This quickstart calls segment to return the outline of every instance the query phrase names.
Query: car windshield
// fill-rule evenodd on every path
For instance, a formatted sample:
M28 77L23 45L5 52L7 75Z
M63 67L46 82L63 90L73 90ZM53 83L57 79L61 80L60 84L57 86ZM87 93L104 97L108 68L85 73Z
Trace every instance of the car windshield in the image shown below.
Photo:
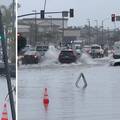
M98 46L92 46L91 49L100 49L100 47Z
M24 55L35 55L36 53L36 51L27 51L27 53L26 51Z
M47 51L48 50L48 46L37 46L36 49L38 51Z
M64 55L73 55L73 51L62 51L61 54Z

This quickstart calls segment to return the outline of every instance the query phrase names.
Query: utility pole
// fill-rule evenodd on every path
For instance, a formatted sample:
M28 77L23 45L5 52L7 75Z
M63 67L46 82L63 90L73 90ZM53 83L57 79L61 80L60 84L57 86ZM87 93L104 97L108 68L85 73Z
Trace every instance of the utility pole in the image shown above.
M3 58L5 69L7 82L8 90L10 102L11 111L12 115L12 120L16 120L15 108L14 103L13 95L12 91L11 93L12 89L11 81L9 68L8 61L7 50L6 43L4 35L4 30L2 20L2 14L0 10L0 40L2 45L3 57Z
M102 39L101 43L103 43L104 39L104 24L103 23L104 21L102 19Z
M107 42L107 46L109 46L110 38L110 31L108 26L108 37Z
M37 21L36 10L33 10L33 11L35 15L35 20L34 18L35 24L34 22L35 28L34 26L35 30L34 35L35 43L34 41L35 45L37 41Z
M44 2L44 12L46 9L46 0Z
M68 17L68 11L62 11L62 32L63 30L62 35L62 44L63 42L65 46L67 44L64 40L64 23L65 17ZM70 11L70 17L73 17L73 8L71 13ZM70 8L70 10L71 10L71 9Z
M98 20L95 20L96 24L96 43L99 44L98 37Z
M88 42L89 46L91 42L91 38L90 34L91 36L90 27L90 19L88 19L88 35L89 33L88 38Z
M101 25L102 30L101 33L102 31L101 35L102 33L102 37L100 43L102 45L103 45L105 40L104 35L104 22L107 20L109 20L109 18L105 18L104 20L103 18Z

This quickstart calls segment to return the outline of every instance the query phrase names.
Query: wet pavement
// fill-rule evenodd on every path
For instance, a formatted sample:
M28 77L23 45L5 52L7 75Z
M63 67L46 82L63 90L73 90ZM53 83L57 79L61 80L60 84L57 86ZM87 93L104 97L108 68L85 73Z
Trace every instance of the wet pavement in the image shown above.
M120 93L119 95L120 87L120 67L112 67L108 65L102 65L96 66L98 65L88 66L77 65L71 64L73 65L66 65L60 66L62 65L55 66L53 67L52 65L44 67L43 66L39 68L39 67L35 68L35 66L24 67L21 69L19 69L18 76L18 120L34 120L32 119L41 120L120 120ZM79 83L80 88L75 87L75 83L78 77L81 72L83 72L86 78L88 85L85 90L81 87L83 86L82 79ZM44 107L43 102L44 88L48 88L48 94L50 102L48 106L48 110L46 111Z

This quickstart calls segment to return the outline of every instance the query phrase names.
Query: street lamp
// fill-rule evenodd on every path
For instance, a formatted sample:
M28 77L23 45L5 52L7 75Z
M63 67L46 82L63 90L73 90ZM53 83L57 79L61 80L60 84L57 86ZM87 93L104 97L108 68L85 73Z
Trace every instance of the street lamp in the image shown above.
M52 23L53 25L52 20L52 16L48 16L51 20L51 34L53 32L53 28Z
M53 35L53 31L52 20L52 16L47 16L49 17L51 21L50 22L50 32L49 30L51 38L49 38L52 43Z

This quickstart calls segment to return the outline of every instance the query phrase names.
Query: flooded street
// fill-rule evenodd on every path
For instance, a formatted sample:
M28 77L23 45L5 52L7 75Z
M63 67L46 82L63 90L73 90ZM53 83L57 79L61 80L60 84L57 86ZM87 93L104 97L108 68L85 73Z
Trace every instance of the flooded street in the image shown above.
M18 116L19 120L34 120L32 119L41 120L120 120L120 93L119 95L120 88L119 83L120 85L120 68L118 67L112 67L108 65L85 65L87 66L72 64L68 64L70 65L57 65L41 66L37 67L33 65L34 66L25 66L19 69L18 76L19 80L18 81ZM83 84L81 79L79 83L80 88L75 87L75 83L78 77L81 72L83 72L87 81L88 85L85 89L82 88ZM47 88L48 90L49 103L47 112L45 109L43 103L44 89Z

